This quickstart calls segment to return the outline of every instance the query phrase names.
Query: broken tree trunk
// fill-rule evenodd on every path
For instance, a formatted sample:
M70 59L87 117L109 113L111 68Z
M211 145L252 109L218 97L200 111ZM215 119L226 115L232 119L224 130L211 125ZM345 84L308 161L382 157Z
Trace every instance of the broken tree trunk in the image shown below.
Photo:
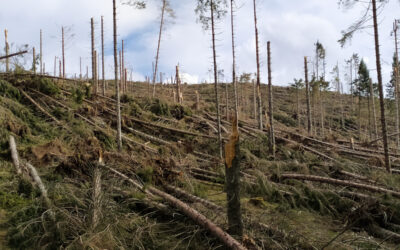
M20 175L22 174L21 168L19 160L18 153L16 146L15 139L12 135L10 135L9 140L9 145L11 153L11 159L12 157L13 164L16 169L17 174Z
M93 231L96 228L99 223L101 214L101 172L99 167L96 162L94 167L93 174L93 179L92 200L93 204L92 213L92 222L91 226Z
M40 30L40 74L42 75L44 73L43 66L43 43L42 34L42 30Z
M53 116L49 113L43 108L35 101L24 91L21 89L18 90L30 101L30 102L44 114L46 115L59 125L62 125L60 121L58 120Z
M25 163L26 166L29 171L32 178L37 185L44 200L45 204L48 209L50 209L52 206L50 199L48 197L47 191L42 181L37 172L35 167L34 167L29 163Z
M310 175L294 174L282 174L280 177L284 179L294 179L311 181L325 183L336 185L344 186L361 189L367 190L373 192L389 194L397 198L400 198L400 192L383 188L375 186L359 183L348 181L335 179L326 177Z
M166 0L162 0L162 7L159 33L157 50L156 54L156 58L155 65L153 73L153 82L152 82L154 86L153 91L153 98L155 98L155 91L156 79L158 68L159 54L161 43L162 33L163 29L165 12L166 8L167 2ZM160 80L161 82L161 79Z
M33 54L32 67L33 73L36 74L36 54L35 47L33 47Z
M222 242L228 247L232 249L236 249L245 250L246 248L237 241L231 236L225 232L211 221L201 214L196 210L192 208L183 202L168 194L156 188L152 187L147 187L145 190L142 185L116 170L110 167L105 166L105 168L118 175L135 186L138 189L142 191L151 196L156 195L166 200L170 204L182 212L189 217L194 221L201 226L205 228L209 231Z
M369 87L371 99L372 109L373 118L374 132L374 137L377 138L378 136L377 122L376 117L375 100L374 94L373 92L372 79L370 79L369 83Z
M236 116L232 123L232 133L228 142L225 146L225 163L226 179L227 205L227 209L229 229L230 233L241 237L243 234L243 226L241 210L240 197L240 160L241 158L240 153L239 136L239 132L236 119L238 118Z
M0 60L6 59L6 61L10 58L12 57L21 55L26 53L29 51L24 50L26 51L22 51L15 53L4 56L2 56L1 55Z

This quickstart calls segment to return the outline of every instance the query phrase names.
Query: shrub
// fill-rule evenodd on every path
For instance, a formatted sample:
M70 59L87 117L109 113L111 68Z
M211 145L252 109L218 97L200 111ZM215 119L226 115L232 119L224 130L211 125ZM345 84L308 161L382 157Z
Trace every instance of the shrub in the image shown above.
M59 88L52 80L45 78L34 78L32 81L32 87L45 94L52 96L56 95L60 93L60 89Z
M0 94L5 97L19 101L20 101L21 97L20 91L9 83L9 82L2 80L0 80Z

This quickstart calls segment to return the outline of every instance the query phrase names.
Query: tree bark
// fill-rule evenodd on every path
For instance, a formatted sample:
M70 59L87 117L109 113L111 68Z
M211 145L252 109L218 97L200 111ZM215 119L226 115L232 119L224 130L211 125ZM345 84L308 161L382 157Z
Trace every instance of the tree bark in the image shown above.
M120 99L120 95L118 81L118 64L117 43L117 31L116 10L116 0L113 0L113 35L114 39L113 43L114 45L114 75L115 81L116 101L117 122L117 142L119 151L123 150L122 149L122 143L121 122L121 116Z
M236 125L238 126L239 115L238 104L238 92L237 88L236 69L236 62L235 43L234 23L234 13L233 6L234 0L231 0L231 25L232 45L232 80L234 91L234 110L236 119Z
M33 60L32 65L33 69L32 67L33 70L33 73L36 74L36 56L35 47L33 47Z
M62 78L63 78L67 77L65 75L65 39L64 41L65 36L64 31L64 27L62 27L62 70L63 68L62 74Z
M382 133L383 139L383 143L385 155L385 166L388 172L390 173L391 171L389 151L388 147L387 128L386 120L385 115L384 97L382 77L381 68L380 56L379 39L378 28L377 13L376 0L372 0L373 10L374 35L375 41L376 63L377 67L378 83L380 101L381 117Z
M312 124L311 115L310 98L310 92L308 78L308 68L307 57L304 57L305 78L306 88L306 93L307 111L307 123L308 135L310 136L312 132Z
M164 23L164 19L166 4L166 0L162 0L163 2L162 11L161 16L159 33L157 50L156 57L155 65L153 75L153 83L154 87L156 83L156 79L158 68L158 64L160 47L161 43L162 33ZM155 86L153 89L153 98L155 98Z
M104 18L105 17L101 16L101 37L102 55L102 82L103 96L107 95L105 94L106 90L105 73L105 67L104 50Z
M221 136L221 124L220 107L219 103L218 84L218 75L217 62L216 58L217 58L216 52L215 33L214 10L214 5L213 0L211 0L210 4L211 14L211 19L212 39L213 58L214 70L214 81L215 97L215 101L217 116L218 141L219 147L219 153L221 160L223 157L223 144Z
M258 125L260 130L264 129L263 128L262 111L261 89L260 72L260 66L259 47L259 43L258 32L257 21L256 2L256 0L253 0L254 14L255 35L256 45L256 55L257 75L256 81L257 85L257 95L258 115Z
M9 70L9 51L8 36L8 31L9 30L5 29L5 46L6 58L5 56L6 62L6 71L8 74Z
M18 152L16 146L15 138L11 135L10 134L9 141L9 145L11 153L11 156L13 163L14 166L18 175L21 175L22 173L20 164L19 159Z
M400 120L399 105L399 66L398 49L398 45L397 32L398 28L397 24L397 20L395 20L394 25L395 46L395 82L394 80L395 87L394 89L395 93L394 93L396 109L396 120L395 125L396 123L396 127L395 129L396 133L399 133ZM400 136L398 135L396 136L397 150L399 150L400 148Z
M43 55L42 57L43 53L43 43L42 34L42 30L40 30L40 73L42 76L43 72Z
M97 94L97 87L95 81L96 75L95 77L96 72L95 67L95 46L94 29L94 20L92 16L91 21L91 48L92 72L92 78L93 90L93 94Z
M269 132L269 147L270 153L274 159L275 157L275 139L274 130L273 119L274 121L273 114L273 94L272 81L271 60L271 54L270 41L268 41L267 44L268 64L268 91L269 97L268 101L269 103L269 121L270 125Z

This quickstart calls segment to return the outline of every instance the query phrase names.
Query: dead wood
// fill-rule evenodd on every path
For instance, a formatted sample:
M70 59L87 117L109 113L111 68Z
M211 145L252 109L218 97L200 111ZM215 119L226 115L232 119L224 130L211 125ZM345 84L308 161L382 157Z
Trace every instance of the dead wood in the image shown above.
M44 114L50 118L59 125L61 125L61 122L59 121L53 116L49 113L43 108L35 101L24 91L21 89L19 89L22 94L38 109Z
M351 187L360 189L369 190L367 191L382 193L389 194L395 197L400 198L400 192L379 187L370 185L364 184L348 181L335 179L326 177L310 175L294 174L282 174L280 177L283 179L294 179L310 181L325 183L336 185Z
M9 141L9 145L11 153L11 156L13 163L14 166L18 175L21 175L22 173L17 150L15 140L13 136L11 135L10 134Z
M203 215L183 202L168 194L158 189L153 187L149 187L145 190L142 185L116 170L110 167L104 166L108 170L118 175L127 181L131 183L137 188L148 194L150 193L151 196L156 195L164 199L171 205L179 210L194 221L201 226L205 228L209 231L222 242L231 249L240 249L244 250L247 249L231 236L224 231L219 227L212 222Z
M16 56L24 54L28 52L29 51L24 50L26 51L22 51L15 53L4 56L1 56L0 59L1 60Z

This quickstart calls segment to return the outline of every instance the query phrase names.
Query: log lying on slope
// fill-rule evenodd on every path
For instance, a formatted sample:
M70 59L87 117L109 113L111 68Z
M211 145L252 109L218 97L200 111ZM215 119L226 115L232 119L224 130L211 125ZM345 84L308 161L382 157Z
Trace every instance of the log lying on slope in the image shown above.
M110 167L105 167L109 170L123 178L131 183L137 188L146 192L150 192L152 195L156 195L164 199L171 205L179 210L189 217L194 221L201 226L205 228L227 246L231 249L240 250L245 250L246 248L235 239L219 227L197 211L189 206L183 202L168 194L158 189L153 187L148 187L145 191L142 185L131 179L125 175L114 169Z
M16 169L17 174L20 175L22 174L21 168L18 155L18 152L16 148L15 138L11 135L10 134L9 140L9 144L11 153L11 157L13 162L13 164Z
M310 181L325 183L355 188L367 190L373 192L389 194L397 198L400 198L400 192L383 188L375 186L360 183L342 180L335 179L326 177L310 175L296 174L282 174L280 177L283 179L294 179Z

